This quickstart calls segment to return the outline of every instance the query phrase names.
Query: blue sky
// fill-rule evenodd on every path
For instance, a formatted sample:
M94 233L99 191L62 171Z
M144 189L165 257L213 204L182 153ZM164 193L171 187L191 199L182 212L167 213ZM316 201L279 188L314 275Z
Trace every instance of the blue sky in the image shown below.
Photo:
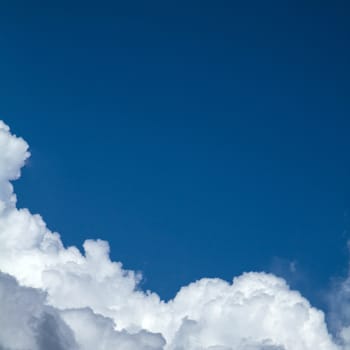
M86 237L106 239L111 243L112 258L122 261L126 268L140 269L145 275L144 287L157 291L164 299L173 296L179 287L203 276L230 279L244 271L263 270L280 274L311 298L314 303L322 303L322 291L328 288L330 278L344 274L347 268L346 244L350 203L349 123L349 36L348 9L345 2L320 3L279 1L266 3L251 1L241 4L229 1L207 2L130 2L126 4L103 2L97 7L86 1L63 2L55 5L23 2L1 5L0 114L15 133L24 137L31 146L32 157L21 180L16 183L17 193L21 193L20 204L42 214L51 228L60 232L66 244L80 245ZM289 269L290 262L295 262L296 272Z

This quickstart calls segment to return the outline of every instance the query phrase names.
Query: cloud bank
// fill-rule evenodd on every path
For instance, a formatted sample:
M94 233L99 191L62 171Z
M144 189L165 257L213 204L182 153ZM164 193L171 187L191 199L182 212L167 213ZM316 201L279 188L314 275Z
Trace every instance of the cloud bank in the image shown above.
M162 301L156 293L141 291L138 287L141 277L138 273L123 269L122 263L110 261L108 243L100 240L85 240L83 254L75 247L64 247L59 234L50 231L40 216L31 214L29 210L16 208L16 198L11 181L17 179L29 155L27 142L11 133L8 127L0 120L0 350L213 350L350 350L350 328L343 322L337 326L336 336L332 336L327 328L324 313L313 307L299 292L291 290L284 280L273 275L262 273L247 273L233 279L231 283L218 279L202 279L180 289L174 299L167 302ZM343 303L350 285L346 280L339 289L343 291L335 300L335 304Z

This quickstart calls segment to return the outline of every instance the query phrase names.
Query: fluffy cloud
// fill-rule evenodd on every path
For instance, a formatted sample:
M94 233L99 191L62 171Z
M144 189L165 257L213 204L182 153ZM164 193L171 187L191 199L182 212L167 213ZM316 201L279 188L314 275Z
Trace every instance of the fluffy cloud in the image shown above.
M73 350L78 349L72 331L62 319L57 310L45 304L45 294L37 290L19 286L17 282L13 277L0 273L0 349L4 349L8 350L15 349L45 350L49 349L56 350Z
M158 334L152 334L144 330L131 334L124 330L122 331L116 331L113 320L103 316L94 314L92 310L88 308L82 309L66 310L62 313L62 317L74 332L77 341L81 349L88 350L106 350L115 349L132 350L136 349L149 350L160 350L164 348L165 340Z
M120 332L115 330L113 320L94 314L91 309L59 310L47 305L45 293L37 289L20 286L15 279L11 276L0 273L0 349L5 350L78 350L115 349L132 350L136 349L149 350L159 350L163 348L164 340L158 335L151 334L145 330L132 335L126 331Z
M124 270L120 262L112 262L109 257L109 247L107 242L87 240L84 244L84 255L75 247L64 247L58 234L50 231L40 216L31 214L28 209L16 209L16 199L10 181L18 178L21 169L29 155L28 146L23 140L11 134L9 128L0 121L0 271L13 276L19 284L11 277L0 275L0 349L33 350L40 349L127 350L335 350L346 347L347 328L342 329L344 345L337 345L327 329L323 312L312 307L308 301L295 291L291 291L285 281L270 274L258 273L248 273L234 279L231 283L218 279L203 279L182 288L173 300L164 303L156 293L139 291L138 286L141 276L131 271Z

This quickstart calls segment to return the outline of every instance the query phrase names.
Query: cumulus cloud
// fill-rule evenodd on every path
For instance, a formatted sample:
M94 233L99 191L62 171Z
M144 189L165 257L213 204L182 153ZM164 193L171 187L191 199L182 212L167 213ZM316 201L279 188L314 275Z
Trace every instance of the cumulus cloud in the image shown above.
M119 350L329 350L346 349L347 328L343 328L343 345L337 345L327 328L323 312L311 306L309 302L296 291L292 291L283 279L264 273L247 273L234 279L231 283L218 279L202 279L180 289L174 299L167 302L162 301L156 293L140 291L138 287L141 278L139 274L124 269L121 263L110 261L108 242L85 240L83 254L75 247L64 247L58 234L50 231L40 216L31 214L28 209L18 209L11 181L19 177L21 168L29 156L27 142L13 135L5 124L0 121L0 271L9 275L0 274L0 350L42 349Z
M77 347L72 330L70 329L60 316L58 311L51 307L45 304L45 294L38 290L19 286L16 280L11 276L0 273L0 349L5 349L10 350L15 349L48 350L46 349L59 350L72 350L77 349Z
M62 317L71 328L76 336L76 339L81 349L88 350L94 350L99 349L104 350L115 349L132 350L136 349L149 350L160 350L164 348L165 341L160 334L152 334L144 330L131 334L124 330L120 331L115 331L115 324L112 319L99 315L94 314L92 310L88 308L84 308L82 309L78 309L66 310L62 313Z

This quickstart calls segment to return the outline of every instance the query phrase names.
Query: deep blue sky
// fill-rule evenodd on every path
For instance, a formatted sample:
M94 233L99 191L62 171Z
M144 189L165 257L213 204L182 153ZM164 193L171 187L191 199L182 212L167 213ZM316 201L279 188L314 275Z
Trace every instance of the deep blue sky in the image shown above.
M346 231L350 226L345 216L350 214L350 125L349 112L350 12L346 1L213 1L193 1L57 2L14 1L0 4L0 117L30 143L33 157L16 187L20 204L42 214L51 229L60 231L66 244L80 245L85 238L102 238L110 241L113 259L121 260L127 268L142 270L145 276L144 288L151 288L165 298L171 297L180 286L204 276L230 279L243 271L266 270L283 275L295 287L299 288L317 303L331 276L344 274L347 268ZM288 271L288 263L296 261L296 273Z

